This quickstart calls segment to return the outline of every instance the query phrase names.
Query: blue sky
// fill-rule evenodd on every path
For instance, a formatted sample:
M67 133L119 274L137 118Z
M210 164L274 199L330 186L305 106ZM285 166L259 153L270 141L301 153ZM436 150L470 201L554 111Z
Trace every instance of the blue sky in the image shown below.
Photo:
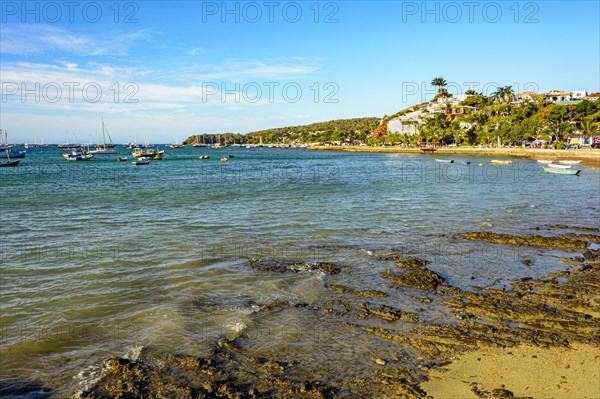
M202 1L46 2L2 1L0 5L0 128L9 130L10 142L64 142L66 131L74 131L79 142L97 141L103 118L115 142L169 142L199 133L244 132L334 119L391 114L432 97L431 79L442 75L450 84L450 92L460 93L472 87L489 93L498 85L512 85L517 90L546 91L550 89L600 91L600 10L598 1L479 2L271 1L243 2Z

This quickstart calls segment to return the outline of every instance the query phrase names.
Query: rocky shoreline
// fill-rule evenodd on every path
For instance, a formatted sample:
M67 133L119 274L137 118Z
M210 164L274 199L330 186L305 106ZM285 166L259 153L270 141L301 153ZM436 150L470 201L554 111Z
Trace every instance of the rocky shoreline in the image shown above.
M555 149L530 149L517 147L511 148L489 148L467 147L450 147L438 148L434 153L424 153L420 148L398 147L364 146L310 146L309 150L318 150L352 152L393 153L417 154L427 156L445 156L449 155L468 156L486 156L509 157L516 157L532 159L550 159L572 160L577 159L590 166L600 166L600 149L557 150Z
M222 339L209 356L197 357L184 354L145 353L136 360L114 358L103 361L104 376L78 396L85 398L356 398L371 397L418 398L443 397L431 382L431 373L444 382L444 370L460 362L460 357L479 351L519 351L524 344L542 354L549 350L574 351L568 348L587 348L574 356L586 357L600 351L600 250L589 247L599 239L596 228L578 228L588 234L566 234L550 236L525 235L521 236L478 232L462 233L462 238L501 245L534 246L541 250L559 248L568 251L572 256L563 258L565 270L539 278L524 278L512 281L507 288L481 287L471 292L449 285L444 277L429 269L430 261L396 254L374 255L389 267L382 275L381 288L351 287L335 280L340 274L352 272L350 267L331 263L309 263L272 260L250 260L247 265L262 273L323 273L331 280L324 282L324 288L340 294L337 300L318 303L279 303L261 308L262 312L297 312L317 323L330 323L341 331L349 331L365 342L375 342L377 350L365 366L344 363L344 375L336 379L330 377L340 370L309 366L287 353L278 353L270 357L255 356L244 336L230 340ZM453 322L426 321L421 315L403 310L401 302L393 306L377 302L390 297L397 289L408 290L422 301L424 309L435 304L447 307L454 318ZM461 383L470 397L493 398L540 397L540 387L531 386L526 393L515 390L513 379L504 381L498 386L488 386L486 381L467 377ZM572 397L581 397L578 392L571 391ZM553 231L570 227L558 226Z

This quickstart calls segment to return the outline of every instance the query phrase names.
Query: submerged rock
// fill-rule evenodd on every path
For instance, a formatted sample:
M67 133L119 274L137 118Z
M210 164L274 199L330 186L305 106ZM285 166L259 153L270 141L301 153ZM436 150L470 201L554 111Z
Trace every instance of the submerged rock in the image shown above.
M225 340L207 359L173 354L159 355L153 358L135 361L119 358L104 361L104 367L108 372L88 390L80 394L80 398L135 398L194 399L198 398L231 399L255 399L269 397L275 397L295 399L325 399L334 397L338 390L317 380L299 380L287 376L287 370L295 364L277 362L273 360L260 359L245 355L234 343Z
M391 281L397 285L404 286L421 290L434 290L439 286L444 283L445 279L436 273L424 268L408 268L404 274L398 274L391 270L384 271L383 277Z
M396 266L400 268L416 268L425 266L431 263L431 262L413 257L407 257L404 261L400 261L395 263Z
M313 271L318 270L331 275L339 274L342 268L343 267L334 263L326 262L305 263L280 260L264 259L249 259L248 264L253 268L261 271L278 272L282 273L289 272L297 273L303 271Z
M548 237L535 235L515 236L507 234L488 232L468 232L460 234L460 236L468 240L474 240L485 241L498 244L520 245L524 246L549 247L563 249L583 249L588 246L587 242L576 238Z
M327 288L331 289L339 293L356 295L366 297L379 297L383 298L389 296L385 292L374 290L356 290L352 288L340 285L330 284L326 284Z

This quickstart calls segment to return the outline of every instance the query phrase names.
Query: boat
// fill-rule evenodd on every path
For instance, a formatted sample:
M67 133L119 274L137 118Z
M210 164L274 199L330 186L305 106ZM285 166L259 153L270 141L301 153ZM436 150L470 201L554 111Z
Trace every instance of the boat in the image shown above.
M464 165L469 165L472 163L469 161L459 161L459 164Z
M545 167L543 168L546 173L553 174L573 175L578 175L582 172L580 170L558 169Z
M150 163L150 162L146 160L137 160L139 161L134 161L130 163L134 166L147 165Z
M0 153L0 158L25 158L26 152L26 150L21 151L17 150L5 150L5 152L4 153Z
M167 147L175 149L182 148L185 146L183 144L178 144L178 138L176 138L175 143L167 144Z
M127 161L128 159L128 157L124 156L126 157L118 157L117 160L121 162Z
M538 163L545 164L550 164L554 162L553 160L537 160Z
M92 159L93 155L91 154L80 153L76 153L74 154L64 154L68 156L65 156L65 157L67 161L73 162L84 161L88 161Z
M229 158L235 158L235 155L231 154L230 153Z
M110 135L105 127L104 121L102 119L102 129L103 143L96 145L95 149L89 152L95 154L111 154L113 155L117 153L115 149L116 145L112 143L112 139ZM108 136L108 142L107 144L106 136Z
M221 160L223 162L227 162L228 160L229 159L225 157L221 157L220 161Z
M455 161L453 160L439 159L435 159L435 162L442 163L452 163Z
M21 158L25 158L26 152L26 150L19 151L14 149L13 146L9 145L8 142L7 130L4 130L4 138L5 144L3 144L3 148L4 152L0 154L0 158L9 158L7 159L14 158L16 159ZM0 129L0 137L2 136L2 132Z
M157 148L156 149L152 148L137 148L129 155L131 155L136 158L146 158L155 160L159 160L163 159L164 154L164 150L159 151L157 146Z
M568 164L570 165L579 164L583 161L579 160L560 160L559 163L562 164Z
M198 158L203 159L209 159L210 157L211 156L203 155Z
M491 163L494 164L500 164L502 165L507 164L511 164L514 162L507 160L492 160Z
M10 151L6 148L5 149L6 156L8 159L8 161L3 163L4 162L0 162L0 167L15 167L19 165L20 159L14 160L16 161L11 161L9 154Z
M68 131L66 134L66 143L62 144L58 144L59 149L64 150L76 150L81 147L80 145L75 143L75 136L74 131L72 132L73 138L73 143L69 143L68 136Z
M556 164L552 163L548 165L549 168L558 169L569 169L573 166L572 165Z
M14 161L9 160L8 162L0 162L0 167L15 167L19 165L20 159L18 159Z

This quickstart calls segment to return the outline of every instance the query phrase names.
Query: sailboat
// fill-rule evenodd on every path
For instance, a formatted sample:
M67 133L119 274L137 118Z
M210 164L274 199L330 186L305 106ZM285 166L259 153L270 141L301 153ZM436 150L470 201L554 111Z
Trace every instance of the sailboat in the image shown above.
M75 150L79 148L81 146L80 145L75 143L75 136L74 131L72 132L73 138L73 142L71 145L69 142L68 135L68 131L66 134L66 143L64 144L58 144L58 147L62 150Z
M16 150L11 146L8 143L7 130L4 130L4 139L5 143L3 146L4 152L0 154L0 158L8 158L10 161L10 158L25 158L26 152L26 150ZM0 129L0 136L2 135L2 131Z
M109 154L113 154L113 155L117 153L116 148L115 150L116 145L112 143L112 139L106 128L103 119L102 122L102 131L103 143L96 145L95 149L89 152L96 155ZM108 135L108 143L106 139Z

